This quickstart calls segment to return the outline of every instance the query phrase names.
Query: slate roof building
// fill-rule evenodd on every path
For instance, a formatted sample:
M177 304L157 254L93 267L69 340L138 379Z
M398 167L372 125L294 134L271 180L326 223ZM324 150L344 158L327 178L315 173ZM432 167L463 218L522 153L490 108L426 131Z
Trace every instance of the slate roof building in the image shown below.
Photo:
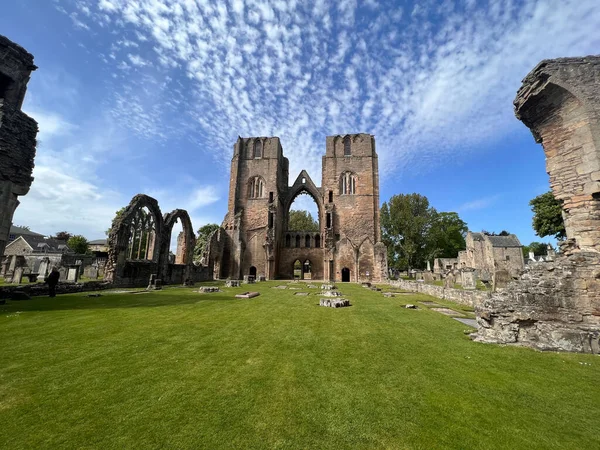
M524 267L524 260L522 252L522 246L516 235L512 234L505 236L492 236L482 233L476 233L469 231L466 237L466 250L459 252L458 261L459 268L471 268L475 269L479 278L485 281L491 280L494 273L501 270L507 272L510 277L517 277Z

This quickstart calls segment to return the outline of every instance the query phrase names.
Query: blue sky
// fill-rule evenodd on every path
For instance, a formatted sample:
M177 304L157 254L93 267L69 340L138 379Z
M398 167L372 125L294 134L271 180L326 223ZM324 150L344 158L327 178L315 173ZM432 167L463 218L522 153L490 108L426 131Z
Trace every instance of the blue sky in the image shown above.
M33 73L24 108L41 125L32 190L22 199L13 221L48 235L64 229L94 239L102 237L116 211L139 192L156 197L164 213L176 208L188 209L195 229L208 222L220 223L226 211L230 159L236 136L279 136L290 163L290 183L304 167L314 180L319 180L326 135L366 132L375 135L380 162L382 203L394 194L416 192L427 196L438 211L457 211L473 231L506 229L517 234L524 244L538 239L531 228L530 199L549 189L542 147L536 144L527 128L514 118L512 101L523 77L542 59L600 53L600 9L596 0L483 1L461 0L403 2L370 0L302 1L231 0L216 2L201 0L20 0L5 3L0 20L0 32L32 52L39 69Z

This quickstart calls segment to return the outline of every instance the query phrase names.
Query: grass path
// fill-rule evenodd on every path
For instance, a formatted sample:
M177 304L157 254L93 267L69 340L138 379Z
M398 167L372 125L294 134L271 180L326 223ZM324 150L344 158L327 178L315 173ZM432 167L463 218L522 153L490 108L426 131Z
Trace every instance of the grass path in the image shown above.
M591 449L600 447L597 424L600 411L600 360L597 356L535 352L529 349L472 343L464 332L466 325L427 309L407 310L402 305L433 298L417 294L389 299L356 285L341 285L341 290L354 306L338 310L317 307L319 296L293 296L296 291L272 289L277 283L261 283L252 287L263 294L252 300L235 300L232 295L247 288L232 288L216 294L198 294L191 289L177 288L142 294L106 294L96 299L77 294L0 305L0 448L15 449L46 448L209 448L299 448L303 449L442 448L468 449L503 448Z

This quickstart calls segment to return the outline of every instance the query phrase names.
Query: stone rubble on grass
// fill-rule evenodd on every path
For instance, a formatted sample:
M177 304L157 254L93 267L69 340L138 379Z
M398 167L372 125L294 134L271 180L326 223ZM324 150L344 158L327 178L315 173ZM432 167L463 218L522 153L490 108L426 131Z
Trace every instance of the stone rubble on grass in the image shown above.
M338 291L334 290L327 290L329 291L324 291L319 294L326 297L341 297L342 295L342 293Z
M285 285L280 285L278 286L274 286L273 289L287 289L287 286Z
M331 299L321 298L320 301L320 306L335 308L346 307L351 306L349 300L345 299Z
M329 290L333 290L336 289L336 286L332 284L322 284L321 286L321 290L325 291Z
M294 295L301 296L306 296L310 295L309 293L305 292L295 292Z
M201 286L197 292L202 293L208 293L221 292L219 288L220 287L212 286L203 286L202 288Z
M306 286L308 287L306 288L311 289L318 289L318 287L316 285L310 284Z
M383 295L384 297L389 298L393 298L395 297L395 293L388 292L384 292Z
M226 280L226 282L225 286L228 287L240 287L240 281L238 280Z
M405 305L405 308L410 309L418 309L418 307L416 305L412 304L409 304Z

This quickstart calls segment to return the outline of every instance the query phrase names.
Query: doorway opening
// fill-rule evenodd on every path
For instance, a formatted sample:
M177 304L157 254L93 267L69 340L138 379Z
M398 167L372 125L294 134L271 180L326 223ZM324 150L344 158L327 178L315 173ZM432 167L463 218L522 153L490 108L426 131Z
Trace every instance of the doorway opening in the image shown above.
M342 280L340 281L345 282L350 282L350 269L348 268L343 268L341 272Z

